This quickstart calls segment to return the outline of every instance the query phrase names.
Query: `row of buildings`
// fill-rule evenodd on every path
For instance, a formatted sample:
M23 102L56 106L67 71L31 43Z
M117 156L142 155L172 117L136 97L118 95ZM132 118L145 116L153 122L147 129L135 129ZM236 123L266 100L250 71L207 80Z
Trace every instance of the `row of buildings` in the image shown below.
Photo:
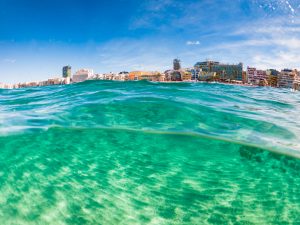
M81 69L77 71L72 76L72 70L71 66L64 66L62 70L62 77L49 79L45 81L35 82L20 83L12 85L2 84L0 82L0 88L17 88L37 86L58 85L82 82L88 80L107 80L132 81L145 80L159 82L166 82L170 81L174 82L187 81L199 81L212 82L210 81L233 83L250 85L267 86L286 88L293 88L299 91L300 87L300 72L296 70L285 69L278 71L273 69L265 70L260 70L253 67L247 67L246 71L243 70L243 63L233 64L226 64L214 61L208 61L198 62L191 68L182 68L181 63L179 59L173 59L173 69L167 70L163 72L153 71L134 71L128 72L124 71L117 73L109 72L111 73L95 74L93 70L89 69Z
M181 68L181 64L179 59L174 59L173 64L173 69L167 70L163 72L155 71L137 71L114 73L101 74L97 74L93 75L86 70L80 70L75 73L72 78L72 82L79 82L90 79L109 80L118 80L125 81L129 80L133 81L144 80L160 82L177 81L219 81L230 82L228 81L242 82L243 70L243 65L242 63L234 65L226 64L222 64L218 62L209 61L196 63L193 68Z
M72 83L70 78L51 78L45 81L38 81L28 82L13 84L8 84L0 83L0 89L11 89L29 87L37 87L42 86L59 85L63 85Z
M300 76L300 71L289 69L284 69L280 71L274 70L276 69L260 70L255 69L257 68L251 67L247 67L247 82L250 84L262 86L267 86L283 88L290 88L294 89L299 90Z

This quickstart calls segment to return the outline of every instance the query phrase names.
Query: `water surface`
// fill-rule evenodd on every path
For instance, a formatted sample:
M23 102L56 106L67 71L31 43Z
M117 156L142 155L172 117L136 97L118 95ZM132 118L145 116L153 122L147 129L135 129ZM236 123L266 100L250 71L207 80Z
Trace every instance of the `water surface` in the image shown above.
M0 90L0 224L7 224L273 224L296 224L300 223L300 132L300 94L283 89L246 87L218 84L192 83L166 83L89 81L82 84L10 90Z

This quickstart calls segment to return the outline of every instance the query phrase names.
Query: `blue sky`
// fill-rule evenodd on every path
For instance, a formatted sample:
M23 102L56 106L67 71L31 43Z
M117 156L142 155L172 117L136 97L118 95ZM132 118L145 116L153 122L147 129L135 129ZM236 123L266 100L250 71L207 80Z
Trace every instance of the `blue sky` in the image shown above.
M72 65L74 71L80 68L93 68L95 72L104 72L129 70L164 70L170 68L173 58L178 57L182 60L183 66L189 67L198 61L209 59L230 63L242 62L246 65L256 66L262 68L300 68L300 0L147 0L112 0L108 1L84 0L0 0L0 82L16 83L20 81L43 80L61 75L61 67L68 64Z

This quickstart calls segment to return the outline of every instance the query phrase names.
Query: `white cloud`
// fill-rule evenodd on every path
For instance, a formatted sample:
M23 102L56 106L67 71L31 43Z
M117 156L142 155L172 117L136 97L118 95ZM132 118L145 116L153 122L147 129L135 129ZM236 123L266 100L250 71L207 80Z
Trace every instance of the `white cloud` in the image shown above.
M292 17L297 13L299 12L297 5L299 4L299 1L297 0L251 0L251 4L252 3L254 7L257 6L267 14L282 14L284 13Z
M12 64L16 62L16 59L6 58L2 60L4 61L2 62L8 63L12 63Z
M188 41L187 40L186 45L200 45L200 41Z
M149 39L140 40L132 39L119 39L104 44L97 47L99 68L101 69L101 72L117 71L128 70L163 70L171 67L172 61L176 54L173 52L169 42L168 43L163 40L158 40L160 41Z
M300 60L300 56L296 51L290 52L292 51L282 51L272 54L258 54L253 56L252 59L253 65L254 65L259 68L265 69L270 68L281 69L288 68L292 69L299 65Z
M217 40L215 45L209 45L203 44L201 55L211 55L221 61L224 60L227 62L241 61L250 66L255 66L262 69L273 68L279 69L288 68L300 68L300 33L299 24L300 18L295 16L295 23L291 23L287 17L282 16L275 18L261 18L260 20L250 21L243 26L235 30L231 30L227 36L223 35L219 42Z

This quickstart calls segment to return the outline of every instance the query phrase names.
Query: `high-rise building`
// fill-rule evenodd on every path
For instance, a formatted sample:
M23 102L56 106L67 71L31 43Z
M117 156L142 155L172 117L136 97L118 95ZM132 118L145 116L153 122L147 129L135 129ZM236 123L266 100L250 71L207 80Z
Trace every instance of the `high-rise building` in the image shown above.
M201 71L206 72L212 72L213 67L219 66L220 64L220 63L215 61L211 61L207 60L208 61L201 62L197 62L194 66L195 69L201 69Z
M174 59L173 62L173 69L176 70L180 70L181 68L181 61L178 59Z
M71 66L67 65L69 66L64 66L62 70L62 75L64 78L71 77Z

